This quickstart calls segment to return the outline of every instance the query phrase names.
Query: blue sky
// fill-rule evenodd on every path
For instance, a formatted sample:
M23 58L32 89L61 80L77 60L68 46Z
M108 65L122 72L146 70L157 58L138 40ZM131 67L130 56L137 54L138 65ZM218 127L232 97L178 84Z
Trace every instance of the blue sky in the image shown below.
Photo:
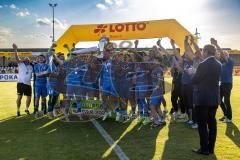
M48 5L49 2L59 3L56 9L56 39L72 24L108 23L115 22L161 19L174 18L194 34L196 26L201 34L200 47L207 43L211 37L215 37L219 42L222 47L229 47L233 49L240 49L240 0L146 0L63 0L0 0L0 48L10 47L13 42L15 42L21 47L49 47L51 40L50 36L52 32L51 25L51 11ZM140 40L140 46L145 47L150 47L157 41L155 40ZM96 43L79 43L78 47L87 47L97 44ZM164 44L169 48L168 40L164 40Z

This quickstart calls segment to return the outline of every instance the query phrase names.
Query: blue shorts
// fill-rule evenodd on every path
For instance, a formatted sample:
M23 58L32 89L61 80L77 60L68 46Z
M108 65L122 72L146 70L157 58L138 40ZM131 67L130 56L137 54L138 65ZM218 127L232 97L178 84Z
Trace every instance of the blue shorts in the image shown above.
M47 84L48 95L57 95L60 93L55 90L55 88L56 84L50 83Z
M105 82L101 84L102 89L101 93L102 91L102 95L106 96L110 95L115 96L117 96L117 94L114 86L111 81L107 82L105 80Z
M47 87L46 85L42 85L38 86L35 86L34 90L35 96L36 98L40 98L40 96L44 98L48 96L48 92Z
M99 89L98 83L83 83L83 87L85 91L87 96L90 97L98 97Z
M78 86L72 85L67 85L67 89L66 94L67 99L69 100L75 97L77 99L83 98L84 97L84 93L82 88Z
M131 94L130 88L131 90L130 85L131 82L125 79L118 79L118 80L114 82L114 84L116 91L120 98L122 98L129 99L130 97L130 92Z
M161 95L159 96L151 96L150 99L150 105L156 106L160 106L163 100L163 96Z
M48 87L48 95L58 95L60 93L56 91L52 88Z
M148 85L139 84L141 85L137 84L134 88L135 89L135 93L136 99L143 99L147 97L148 97L148 93L149 87Z

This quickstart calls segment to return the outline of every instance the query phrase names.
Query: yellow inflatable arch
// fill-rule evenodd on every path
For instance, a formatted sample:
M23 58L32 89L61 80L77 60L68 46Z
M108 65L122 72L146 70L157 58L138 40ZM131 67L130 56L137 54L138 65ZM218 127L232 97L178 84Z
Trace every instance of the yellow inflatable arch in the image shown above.
M58 39L56 43L57 45L56 52L61 52L65 53L68 51L62 46L65 44L72 46L73 43L77 44L78 42L97 41L104 35L108 36L112 40L123 40L144 39L153 38L168 37L175 40L176 43L179 47L182 54L184 50L184 39L186 35L192 34L179 23L174 19L168 19L166 20L141 21L137 22L116 23L110 24L102 24L80 25L74 25L70 26L68 30Z

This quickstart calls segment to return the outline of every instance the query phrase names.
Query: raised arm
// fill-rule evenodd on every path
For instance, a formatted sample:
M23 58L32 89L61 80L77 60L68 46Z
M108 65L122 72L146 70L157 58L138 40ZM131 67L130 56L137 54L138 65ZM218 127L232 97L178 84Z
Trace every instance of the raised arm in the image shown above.
M183 68L181 64L182 64L182 61L177 60L176 57L173 57L172 62L173 63L172 67L175 68L180 72L184 71L183 70Z
M173 51L174 55L177 56L179 55L178 51L177 51L175 46L175 42L172 38L170 41L170 45L171 44Z
M200 57L198 58L203 58L201 52L200 48L199 47L195 41L194 42L194 38L191 34L190 38L191 46L192 44L194 48L196 52L195 51L195 56Z
M172 38L170 41L170 43L172 47L174 56L178 59L176 60L182 61L182 58L180 54L176 48L175 46L175 42Z
M210 39L212 46L213 44L216 48L219 53L220 51L220 54L223 54L223 50L221 48L218 44L217 40L213 38Z
M62 65L63 63L63 61L59 59L56 55L57 54L53 54L53 58L55 59L58 64Z
M76 50L75 46L75 42L74 44L73 42L71 51L75 51Z
M159 50L155 44L152 49L153 52L155 56L159 56L162 57L162 54Z
M71 51L68 45L66 44L64 44L63 47L66 48L69 53L71 53Z
M15 57L18 64L19 62L20 64L21 60L19 57L17 49L19 48L17 46L14 42L12 46L13 47L15 55Z
M137 53L137 50L139 42L140 41L136 40L134 42L134 49L128 49L128 52L131 53Z
M64 44L63 47L66 48L69 54L68 60L70 58L71 60L72 55L72 51L71 50L67 44Z
M189 44L188 39L189 41L189 36L185 36L184 45L185 50L185 54L188 58L192 60L194 58L194 54L192 49L190 45Z
M157 44L159 47L160 51L164 53L164 54L168 54L167 50L161 45L161 40L160 38L157 42Z
M54 43L53 43L50 48L49 51L49 52L53 52L53 49L57 47L58 46Z
M139 40L135 40L134 43L134 51L137 52L138 44L139 44Z
M174 67L178 69L178 71L182 72L182 70L183 70L181 66L182 62L183 61L181 56L179 52L177 50L175 46L175 42L172 38L170 41L171 47L172 45L173 53L174 55L172 60L173 64L173 68Z
M224 52L219 45L217 41L218 40L216 40L213 38L210 39L212 45L214 45L219 53L220 53L221 57L224 58L225 61L228 61L228 55L224 53Z
M54 55L55 50L53 49L57 46L54 42L49 49L47 55L46 63L47 62L48 64L50 59L49 58Z

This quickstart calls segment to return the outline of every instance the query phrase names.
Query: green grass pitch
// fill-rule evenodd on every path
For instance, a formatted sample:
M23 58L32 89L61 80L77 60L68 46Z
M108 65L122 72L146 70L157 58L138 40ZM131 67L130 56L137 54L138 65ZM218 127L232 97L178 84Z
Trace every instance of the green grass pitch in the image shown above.
M0 160L49 160L102 159L119 159L114 152L101 136L91 122L69 123L65 123L58 120L50 120L46 117L39 119L35 119L33 115L28 116L24 115L25 102L22 103L22 117L16 117L16 82L0 82ZM179 122L171 122L168 120L166 126L153 129L149 126L137 126L135 122L120 124L110 120L103 122L99 120L99 122L112 138L121 148L130 159L134 159L147 160L152 159L175 160L211 160L215 159L220 160L240 160L240 134L239 130L240 126L240 77L234 77L234 85L231 99L233 111L233 123L227 125L218 121L218 129L215 155L207 157L203 156L198 156L191 152L191 148L199 148L199 143L198 132ZM170 98L170 92L165 95L169 111L171 107ZM217 114L217 119L223 115L220 107ZM31 113L33 109L33 105L31 105ZM170 82L172 80L166 79Z

